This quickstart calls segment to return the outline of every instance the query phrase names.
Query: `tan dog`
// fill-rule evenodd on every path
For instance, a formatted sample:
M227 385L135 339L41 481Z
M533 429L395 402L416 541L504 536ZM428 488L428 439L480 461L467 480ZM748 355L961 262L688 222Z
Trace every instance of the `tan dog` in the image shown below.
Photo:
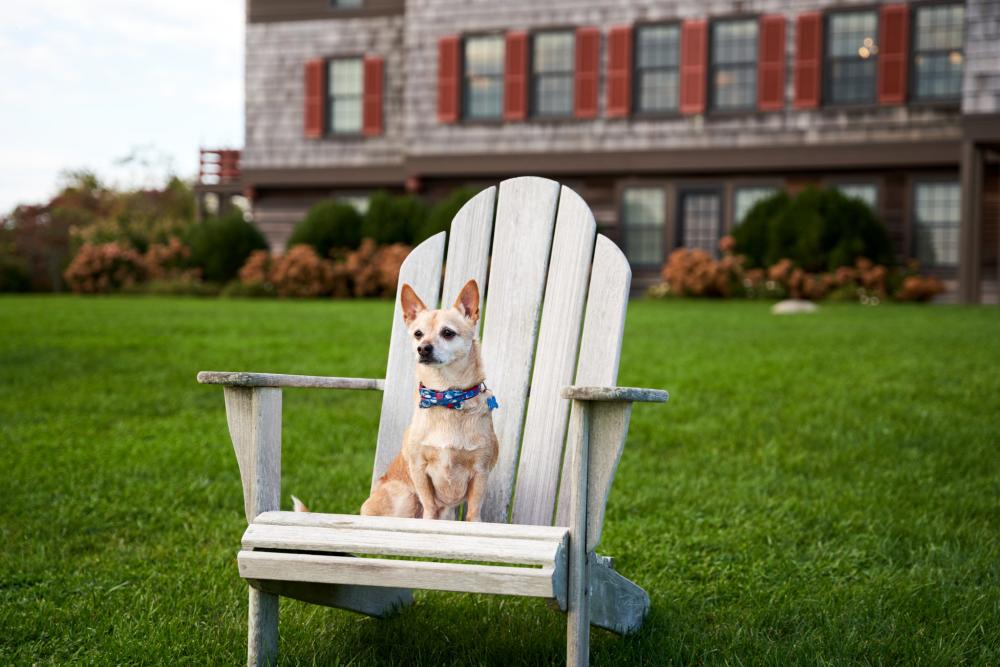
M404 434L401 451L378 480L371 495L361 508L361 514L433 519L450 517L452 509L467 501L466 520L478 522L489 474L497 462L499 448L488 403L492 396L483 383L485 379L476 332L480 302L478 284L471 279L463 288L451 309L429 310L408 284L403 285L400 298L402 311L417 359L416 376L419 385L415 395L416 407L410 424ZM460 410L438 405L421 407L420 387L437 391L483 389L477 396L463 400Z

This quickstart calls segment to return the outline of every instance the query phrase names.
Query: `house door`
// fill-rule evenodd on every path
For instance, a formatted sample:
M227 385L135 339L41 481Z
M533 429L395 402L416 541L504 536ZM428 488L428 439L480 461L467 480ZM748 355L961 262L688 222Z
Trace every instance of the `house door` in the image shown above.
M692 249L696 248L704 250L714 257L718 255L718 246L722 221L722 200L721 191L716 189L681 190L679 200L679 226L678 245Z

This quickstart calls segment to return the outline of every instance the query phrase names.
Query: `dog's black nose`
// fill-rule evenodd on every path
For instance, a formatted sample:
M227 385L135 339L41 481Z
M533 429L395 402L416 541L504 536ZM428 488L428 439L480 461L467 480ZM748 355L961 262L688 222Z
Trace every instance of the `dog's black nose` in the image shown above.
M417 347L418 354L422 357L427 357L433 354L433 345L426 343L421 345Z

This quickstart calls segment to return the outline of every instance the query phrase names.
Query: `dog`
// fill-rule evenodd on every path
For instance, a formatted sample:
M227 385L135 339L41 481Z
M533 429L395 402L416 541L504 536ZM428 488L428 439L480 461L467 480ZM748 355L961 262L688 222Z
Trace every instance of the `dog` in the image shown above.
M370 496L361 507L361 515L433 519L452 518L454 509L467 502L466 521L479 521L489 475L498 460L499 446L490 413L499 405L486 386L476 326L480 316L480 294L476 280L470 280L463 288L450 309L429 310L407 283L402 286L400 297L402 313L416 358L416 378L418 382L414 396L416 407L410 424L404 433L401 450L375 484ZM310 511L298 498L292 496L294 511Z
M412 419L404 434L401 450L384 474L378 479L370 496L361 507L361 514L432 519L446 518L463 502L467 503L466 521L479 521L489 475L498 460L499 447L490 412L497 407L496 400L486 386L476 326L480 316L480 294L476 280L469 280L450 309L430 310L407 283L402 286L400 297L403 318L409 332L417 363L415 375L419 385L413 399L416 405Z

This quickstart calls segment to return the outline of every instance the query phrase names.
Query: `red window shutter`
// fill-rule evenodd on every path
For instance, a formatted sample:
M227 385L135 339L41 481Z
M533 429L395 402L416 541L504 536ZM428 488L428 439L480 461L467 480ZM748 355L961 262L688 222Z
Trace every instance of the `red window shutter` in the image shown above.
M321 138L324 133L324 114L326 91L326 62L322 59L314 59L306 62L305 66L304 127L304 135L308 138Z
M368 136L377 136L383 134L383 101L384 79L384 58L372 56L364 58L363 107L363 135Z
M781 110L784 106L785 90L785 17L781 15L771 15L760 18L760 31L758 65L758 108L763 111Z
M895 5L884 5L881 10L879 45L878 99L881 104L901 104L906 101L907 91L908 41L908 7L902 3Z
M796 30L794 85L794 107L800 109L817 108L820 102L822 51L822 16L817 11L800 15L797 19Z
M707 22L703 20L697 21L687 21L683 23L681 35L680 92L679 110L683 114L698 114L704 112L706 103Z
M633 30L631 26L621 26L610 29L608 45L607 88L607 101L606 116L611 117L627 117L631 114L632 91L632 76Z
M458 119L459 111L460 67L459 52L460 40L458 36L448 36L440 39L438 53L438 120L442 123L455 123Z
M504 96L504 105L503 118L508 121L517 121L524 120L527 115L527 61L528 37L526 32L510 32L506 34L505 47Z
M574 113L576 118L593 118L597 116L598 110L598 94L600 55L600 33L598 29L593 27L582 27L577 29L575 51Z

